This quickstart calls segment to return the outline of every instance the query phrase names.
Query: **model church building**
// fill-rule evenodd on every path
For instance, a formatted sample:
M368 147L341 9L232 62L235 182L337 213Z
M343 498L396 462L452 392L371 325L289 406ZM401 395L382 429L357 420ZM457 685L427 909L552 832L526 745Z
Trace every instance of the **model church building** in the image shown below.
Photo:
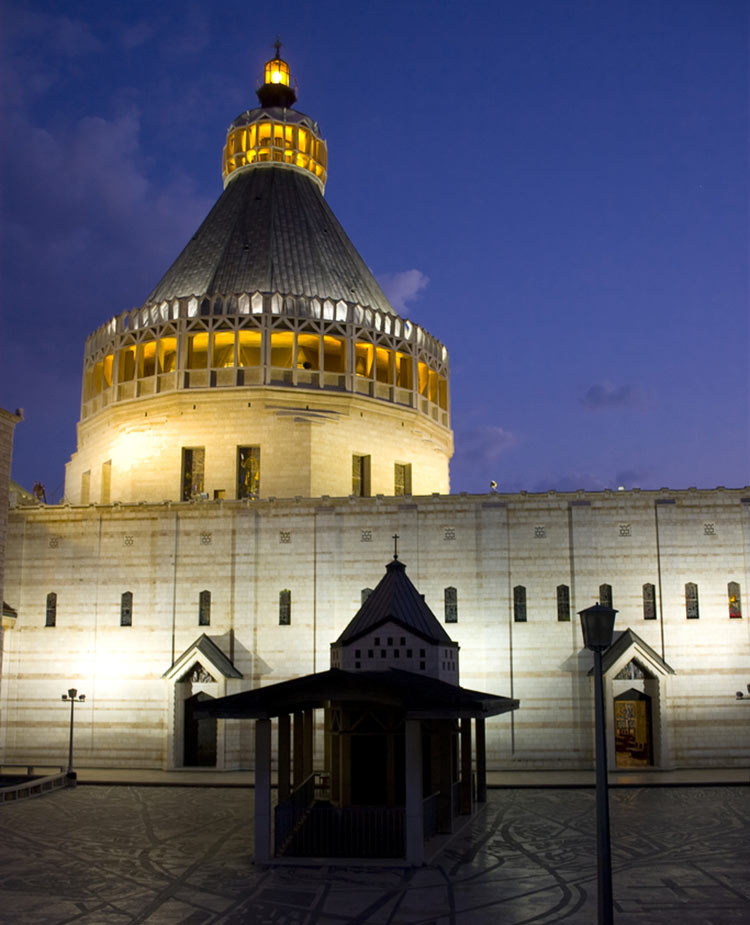
M142 305L108 319L86 340L77 448L67 466L64 502L47 505L11 485L5 545L0 691L0 760L6 764L59 765L66 755L67 713L59 694L73 686L87 696L76 712L76 761L81 767L252 767L256 755L255 726L226 714L207 720L207 702L231 695L260 698L264 689L334 670L347 677L389 671L459 689L458 678L468 691L487 691L521 707L486 725L487 768L589 768L594 756L591 657L584 647L577 612L598 601L618 609L614 644L604 657L609 759L611 767L660 768L743 765L750 756L747 707L734 697L750 680L750 489L449 494L449 464L453 450L448 349L420 325L397 314L326 202L327 150L318 122L296 109L296 83L278 51L266 65L257 105L230 124L222 157L224 193ZM407 621L382 602L381 575L396 533L414 590ZM7 474L10 437L21 416L0 414L0 475ZM388 566L399 581L401 560Z

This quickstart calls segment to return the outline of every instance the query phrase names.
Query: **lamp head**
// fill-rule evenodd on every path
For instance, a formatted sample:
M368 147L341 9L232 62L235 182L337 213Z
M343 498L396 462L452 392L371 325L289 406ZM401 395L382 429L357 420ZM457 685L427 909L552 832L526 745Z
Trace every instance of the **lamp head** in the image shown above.
M593 651L602 652L611 646L614 627L615 616L618 611L610 607L598 603L579 612L583 634L584 645Z

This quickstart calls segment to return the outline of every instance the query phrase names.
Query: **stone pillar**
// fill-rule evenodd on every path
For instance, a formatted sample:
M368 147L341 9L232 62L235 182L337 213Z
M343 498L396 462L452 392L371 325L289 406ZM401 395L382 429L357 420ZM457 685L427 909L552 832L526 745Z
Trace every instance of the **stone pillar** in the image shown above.
M278 718L278 799L280 803L288 799L291 791L291 727L289 714L281 714Z
M417 720L406 720L405 727L405 853L407 863L420 867L424 862L424 834L423 811L421 723Z
M476 755L477 793L476 798L478 803L485 803L487 799L486 755L486 746L485 721L484 717L476 717L475 722L475 729L476 743L475 747Z
M267 719L260 719L255 721L255 782L254 857L256 863L263 863L269 861L271 856L271 721Z
M463 717L460 722L461 760L460 814L465 815L470 815L472 811L472 753L471 730L471 718Z

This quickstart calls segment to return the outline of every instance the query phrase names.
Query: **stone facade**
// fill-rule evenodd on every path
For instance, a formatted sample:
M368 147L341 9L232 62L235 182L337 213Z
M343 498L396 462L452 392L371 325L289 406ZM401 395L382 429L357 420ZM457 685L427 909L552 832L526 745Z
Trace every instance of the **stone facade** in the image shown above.
M591 656L583 647L577 612L611 591L618 633L630 629L636 638L606 674L611 746L613 751L613 698L632 687L649 695L653 714L653 765L663 767L731 766L748 762L747 717L733 696L750 678L750 624L745 608L740 618L729 616L727 584L737 581L744 596L750 580L750 490L712 490L431 496L23 507L10 511L5 599L19 612L16 627L7 633L2 696L4 762L59 762L65 748L67 715L58 697L71 684L88 696L77 712L76 758L81 765L167 767L182 765L182 702L200 691L216 697L328 668L330 646L360 606L363 589L376 586L397 532L401 557L431 610L443 621L446 588L455 588L455 623L445 628L460 646L462 686L518 697L522 707L510 717L488 725L488 767L589 767L593 757ZM216 765L227 769L248 765L252 751L249 732L240 722L219 722ZM189 652L204 632L225 660ZM697 617L687 615L686 584L698 586ZM196 661L206 670L203 679L185 680L184 667ZM56 594L55 626L45 626L47 594ZM132 593L131 625L121 625L123 594ZM208 623L200 621L200 592L210 591ZM654 611L644 610L644 584L655 587ZM642 677L629 677L622 670L635 659ZM568 588L568 612L558 596L558 587ZM289 606L282 616L282 591Z

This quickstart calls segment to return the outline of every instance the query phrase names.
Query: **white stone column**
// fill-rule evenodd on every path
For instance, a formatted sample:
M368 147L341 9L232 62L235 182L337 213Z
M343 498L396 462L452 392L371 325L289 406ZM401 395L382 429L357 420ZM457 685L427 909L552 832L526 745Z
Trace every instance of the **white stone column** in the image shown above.
M258 719L255 723L255 809L254 827L255 863L269 862L271 855L271 721L267 719Z
M405 725L405 844L406 862L420 867L424 862L424 834L423 813L421 721L407 719Z

